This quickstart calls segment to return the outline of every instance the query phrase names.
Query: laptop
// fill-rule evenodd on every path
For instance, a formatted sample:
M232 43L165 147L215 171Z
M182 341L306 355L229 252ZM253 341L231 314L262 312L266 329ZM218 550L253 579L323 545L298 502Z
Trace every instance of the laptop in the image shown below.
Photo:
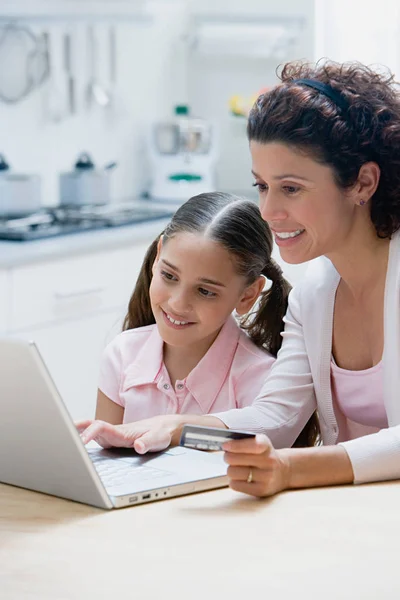
M103 449L98 446L90 448L85 447L36 346L33 342L2 338L0 344L0 482L107 509L119 508L196 492L227 486L226 466L221 453L206 452L182 447L171 448L163 452L140 455L129 449Z

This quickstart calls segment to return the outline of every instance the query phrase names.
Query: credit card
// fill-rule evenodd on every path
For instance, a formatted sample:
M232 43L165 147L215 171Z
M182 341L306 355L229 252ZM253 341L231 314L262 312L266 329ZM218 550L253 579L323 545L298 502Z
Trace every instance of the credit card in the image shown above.
M243 431L192 425L184 425L179 442L181 446L203 450L222 450L222 445L229 440L252 438L256 437L254 433Z

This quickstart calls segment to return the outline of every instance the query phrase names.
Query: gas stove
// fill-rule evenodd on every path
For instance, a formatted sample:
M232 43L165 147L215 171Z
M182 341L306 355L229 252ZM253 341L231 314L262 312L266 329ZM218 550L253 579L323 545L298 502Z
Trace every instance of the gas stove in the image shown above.
M86 205L81 207L71 206L61 206L44 208L38 212L24 216L0 218L0 240L19 241L17 242L37 240L63 235L141 223L157 220L167 219L172 216L174 209L169 207L154 206L144 201L113 203L105 205Z

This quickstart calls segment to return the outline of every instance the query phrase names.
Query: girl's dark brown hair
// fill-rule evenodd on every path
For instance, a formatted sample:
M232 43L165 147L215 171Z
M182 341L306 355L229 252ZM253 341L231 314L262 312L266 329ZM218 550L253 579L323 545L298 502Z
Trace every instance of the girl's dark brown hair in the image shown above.
M262 143L281 142L301 150L323 164L331 166L338 186L345 190L356 182L361 165L369 161L374 161L380 166L381 174L378 187L370 201L372 221L379 237L390 238L393 233L400 228L400 95L391 72L376 72L359 63L340 64L332 62L312 64L293 62L283 66L280 75L281 84L261 95L251 110L247 130L249 140ZM346 108L342 108L321 91L295 81L298 79L314 80L328 85L339 94Z
M171 238L182 232L198 233L222 245L234 258L237 273L245 277L249 286L262 274L271 282L270 289L263 291L254 311L240 323L256 345L265 349L276 356L281 344L281 334L290 286L284 278L280 269L271 256L273 245L272 235L268 225L262 218L258 207L254 202L226 193L214 192L199 195L192 198L179 208L164 231L152 244L146 254L134 291L130 300L123 326L123 330L135 328L156 323L151 308L149 292L152 275L152 267L157 254L157 244L162 235L164 245Z

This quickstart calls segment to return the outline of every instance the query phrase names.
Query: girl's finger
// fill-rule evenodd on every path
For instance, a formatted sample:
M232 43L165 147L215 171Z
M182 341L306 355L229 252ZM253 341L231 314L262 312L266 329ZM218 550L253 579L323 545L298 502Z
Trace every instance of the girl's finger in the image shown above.
M91 422L91 423L81 434L81 439L84 444L86 444L91 441L95 439L101 434L102 434L107 430L107 426L113 427L108 423L98 420L96 420Z
M167 448L171 443L171 436L169 432L159 430L153 431L149 430L151 431L146 432L135 440L134 444L134 448L138 453L143 454L149 451L153 451L154 452L163 450Z
M80 433L81 433L93 423L93 420L91 419L84 419L86 420L82 420L74 422L74 424L79 434Z

